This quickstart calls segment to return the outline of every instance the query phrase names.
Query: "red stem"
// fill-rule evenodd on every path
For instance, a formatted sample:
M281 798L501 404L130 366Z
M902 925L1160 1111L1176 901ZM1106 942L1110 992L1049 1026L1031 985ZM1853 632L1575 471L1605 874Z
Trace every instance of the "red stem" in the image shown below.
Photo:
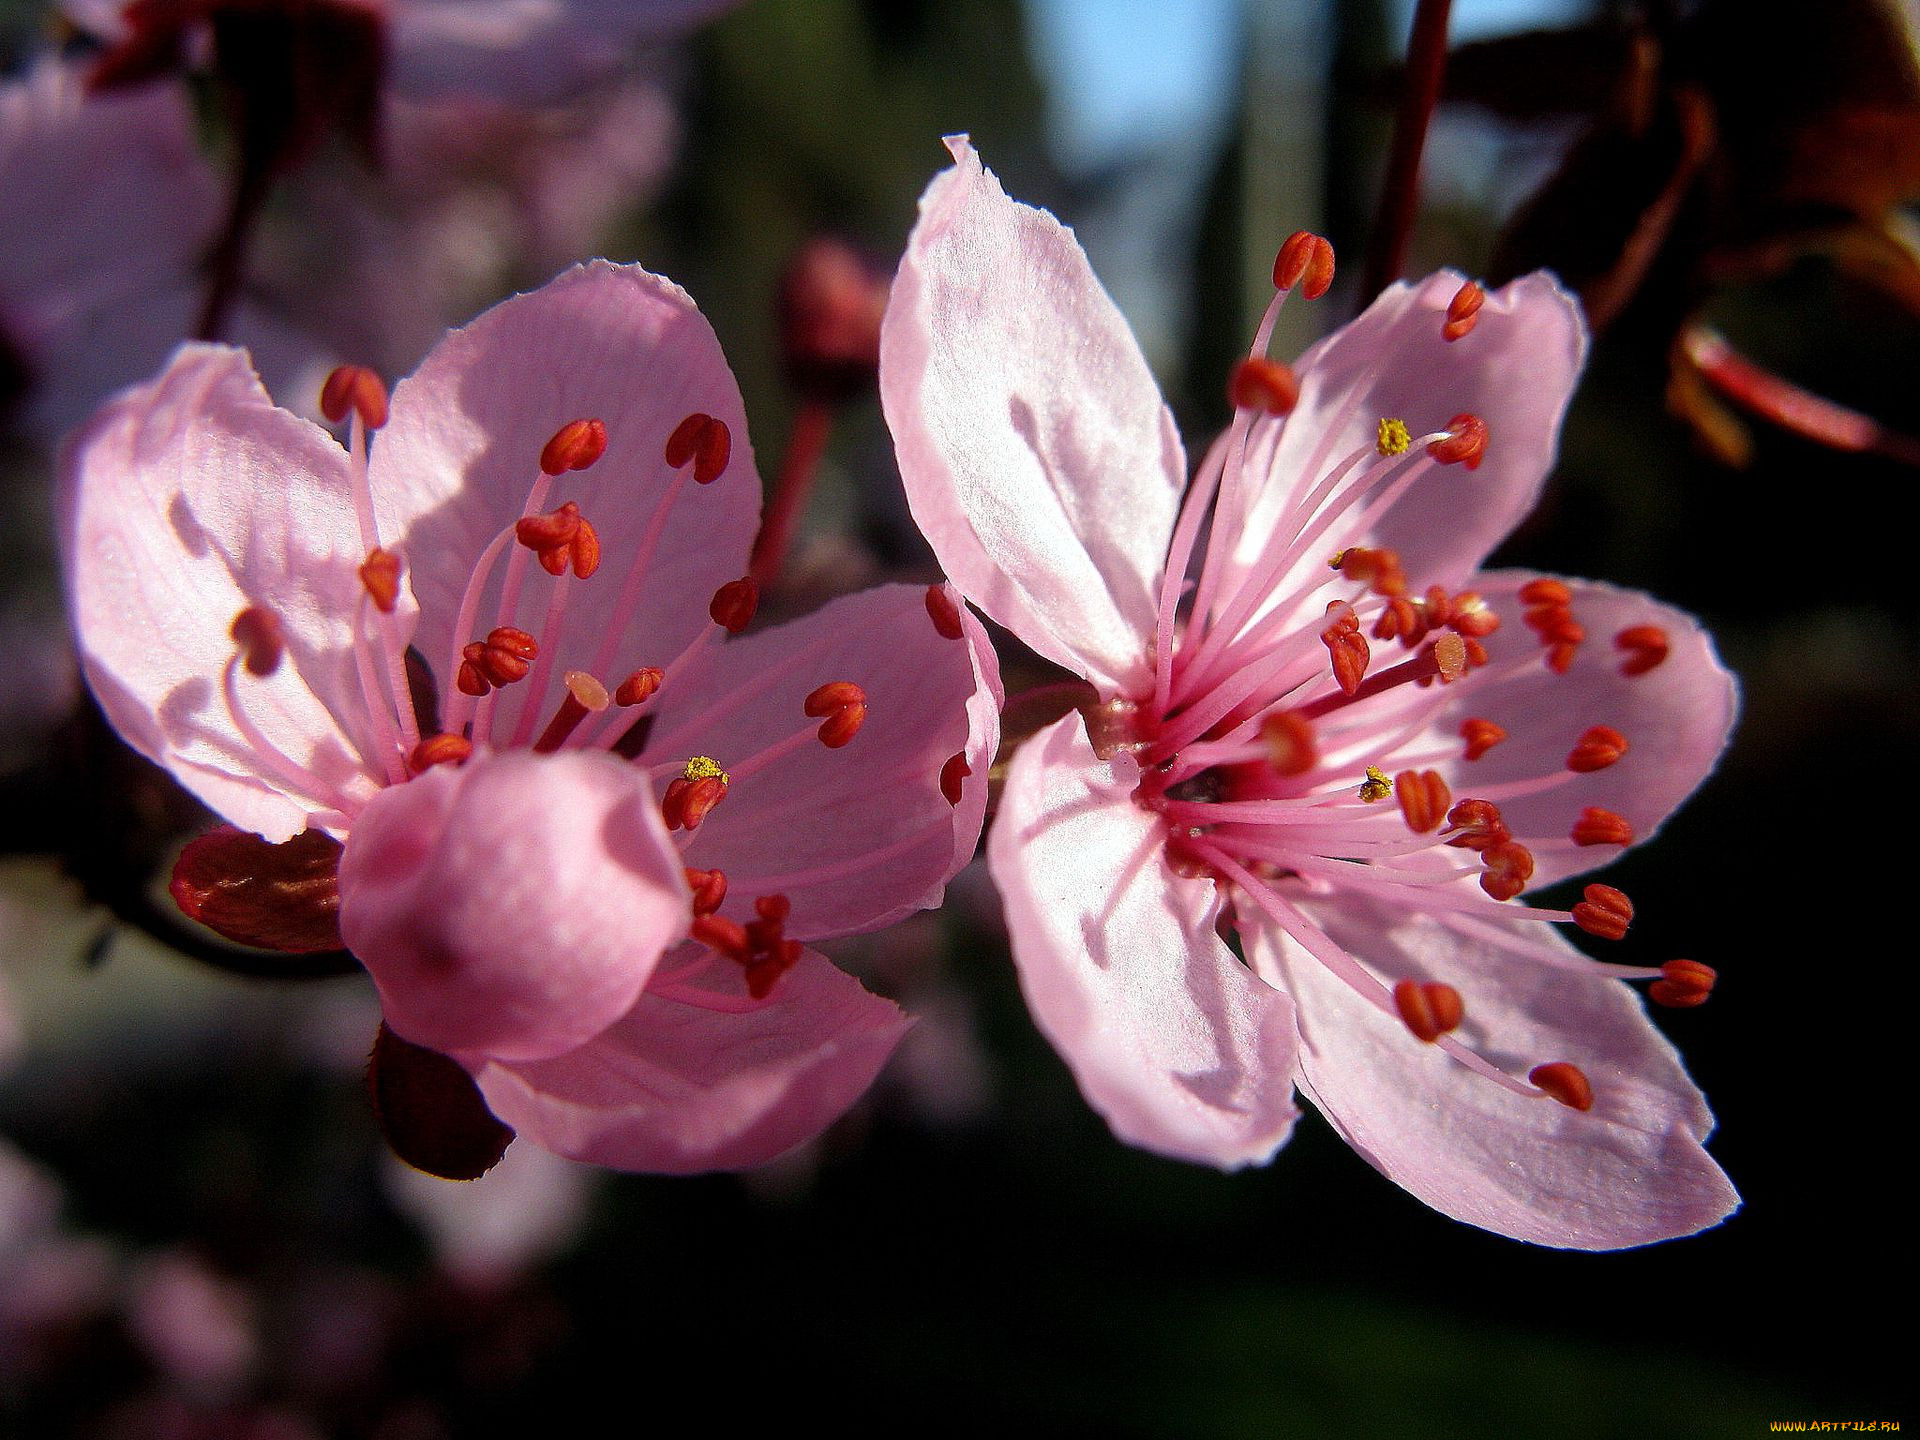
M769 506L750 559L749 573L762 592L770 589L780 570L799 517L814 484L831 429L833 409L827 402L809 399L802 403L796 415Z
M1360 303L1366 303L1400 275L1419 199L1419 174L1429 122L1439 96L1447 58L1447 37L1451 0L1418 0L1403 75L1403 86L1381 198L1364 260Z

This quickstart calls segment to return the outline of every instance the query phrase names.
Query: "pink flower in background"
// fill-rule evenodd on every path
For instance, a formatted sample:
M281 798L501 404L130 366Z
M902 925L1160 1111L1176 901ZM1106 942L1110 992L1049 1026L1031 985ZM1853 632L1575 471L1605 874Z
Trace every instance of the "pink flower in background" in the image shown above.
M954 167L931 185L891 299L882 341L882 393L914 513L958 589L1039 652L1089 680L1101 702L1040 732L1015 756L988 848L1025 994L1037 1020L1120 1138L1169 1155L1230 1167L1266 1161L1290 1135L1297 1086L1368 1162L1445 1214L1540 1244L1611 1249L1690 1233L1724 1218L1738 1197L1700 1146L1712 1125L1704 1102L1622 978L1646 978L1663 1004L1698 1004L1714 976L1691 961L1643 971L1592 961L1560 937L1559 924L1617 938L1632 912L1624 894L1596 884L1570 912L1514 902L1524 888L1570 877L1651 833L1714 766L1735 715L1735 687L1696 622L1644 596L1600 585L1477 568L1535 502L1586 347L1578 306L1549 277L1531 276L1489 295L1449 274L1394 288L1290 370L1263 357L1278 303L1296 283L1315 296L1331 280L1331 249L1303 234L1281 252L1275 302L1234 382L1235 420L1189 485L1178 436L1137 347L1070 234L1048 214L1011 202L962 139ZM1184 581L1211 502L1212 521L1191 599Z
M369 371L336 371L322 407L348 424L349 444L271 403L239 350L190 344L152 382L118 396L71 441L65 461L68 596L88 682L122 735L236 827L191 845L174 877L184 907L231 937L296 950L343 940L373 975L393 1034L459 1060L500 1120L558 1154L624 1168L679 1171L754 1165L812 1136L860 1093L899 1038L906 1021L804 943L874 928L934 903L977 837L996 732L997 678L981 632L942 588L895 586L846 597L804 620L741 638L756 598L743 576L760 500L738 392L712 332L682 290L642 270L594 262L496 307L444 340L390 398ZM412 1112L376 1084L389 1133Z

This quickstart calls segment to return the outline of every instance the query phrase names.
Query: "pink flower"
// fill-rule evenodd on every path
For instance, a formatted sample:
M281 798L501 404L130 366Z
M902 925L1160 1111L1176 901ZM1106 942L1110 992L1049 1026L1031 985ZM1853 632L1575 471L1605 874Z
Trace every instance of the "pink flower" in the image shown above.
M335 836L339 935L372 975L394 1034L459 1060L502 1120L557 1154L625 1168L677 1171L756 1164L813 1135L861 1092L900 1036L905 1020L803 943L868 930L934 903L978 835L998 683L981 633L942 588L886 587L838 600L810 618L739 639L755 602L743 574L760 498L737 389L711 330L682 290L639 269L594 262L500 305L444 339L390 398L367 370L336 371L322 407L349 425L349 445L271 403L239 350L189 344L154 381L121 394L71 441L65 461L68 594L88 683L123 736L239 829L195 842L176 871L175 895L224 934L290 948L326 948Z
M1593 962L1560 937L1556 924L1617 936L1631 908L1617 890L1595 885L1571 912L1513 903L1523 887L1568 878L1652 832L1714 765L1735 715L1735 686L1695 621L1630 591L1476 567L1535 501L1587 343L1576 303L1544 275L1486 294L1449 274L1394 288L1290 370L1263 358L1274 310L1234 380L1236 419L1189 486L1178 437L1138 349L1070 234L1048 214L1011 202L962 138L928 193L889 307L882 348L882 392L914 513L959 589L1040 653L1091 681L1101 702L1038 733L1014 759L988 850L1034 1017L1120 1138L1160 1153L1230 1167L1266 1161L1290 1135L1297 1085L1368 1162L1443 1213L1540 1244L1607 1249L1687 1234L1722 1219L1738 1197L1700 1146L1712 1123L1701 1097L1622 979L1653 978L1656 1000L1704 1000L1713 972L1687 961L1643 971ZM1282 251L1275 286L1317 295L1331 277L1331 250L1304 234ZM1212 526L1190 604L1180 607L1190 557L1217 487Z

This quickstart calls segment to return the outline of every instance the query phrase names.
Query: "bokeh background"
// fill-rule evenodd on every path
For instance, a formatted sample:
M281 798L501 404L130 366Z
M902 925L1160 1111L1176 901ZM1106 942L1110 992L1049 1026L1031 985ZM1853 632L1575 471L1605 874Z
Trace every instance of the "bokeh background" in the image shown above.
M1408 273L1446 264L1493 279L1545 263L1582 288L1602 328L1543 507L1501 558L1649 589L1704 616L1744 685L1744 716L1725 764L1667 829L1608 876L1637 899L1625 960L1692 955L1721 968L1722 987L1702 1010L1656 1012L1721 1116L1714 1148L1747 1205L1709 1234L1628 1254L1576 1255L1526 1247L1444 1220L1381 1179L1311 1116L1270 1168L1226 1177L1117 1145L1024 1015L984 875L964 873L943 912L841 947L835 956L925 1018L873 1095L818 1145L756 1174L678 1180L600 1175L524 1151L470 1187L407 1174L385 1155L359 1080L377 1011L364 980L259 981L216 970L109 916L100 899L148 896L192 810L101 733L67 660L50 536L50 436L14 424L0 445L0 835L0 1435L285 1439L583 1433L595 1406L618 1428L884 1424L911 1432L1162 1437L1751 1437L1773 1420L1910 1419L1911 1147L1907 767L1920 742L1920 636L1903 505L1915 482L1920 306L1911 203L1920 190L1920 93L1905 2L1455 0L1450 88L1431 132ZM1257 316L1274 247L1296 227L1324 230L1344 260L1339 287L1321 306L1289 306L1275 352L1289 355L1356 306L1412 5L1388 0L751 0L538 111L465 172L395 152L418 132L389 125L386 178L335 139L278 182L243 303L327 351L405 371L435 330L589 252L639 260L682 281L711 317L740 376L768 476L798 411L775 323L781 272L812 237L831 231L890 268L949 131L967 130L1011 192L1069 220L1142 340L1189 436L1224 423L1223 376ZM793 609L888 574L932 574L906 517L876 401L836 400L826 461L779 599ZM1761 365L1894 431L1867 450L1837 448L1729 398L1686 357L1707 326ZM51 44L80 45L36 4L0 5L0 56L16 73ZM219 114L202 84L199 109L217 153Z

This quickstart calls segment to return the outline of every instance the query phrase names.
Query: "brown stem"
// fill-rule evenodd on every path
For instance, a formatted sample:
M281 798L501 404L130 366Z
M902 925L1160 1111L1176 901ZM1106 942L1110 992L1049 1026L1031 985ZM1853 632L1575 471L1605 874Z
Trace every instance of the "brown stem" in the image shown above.
M798 410L774 488L774 492L750 559L749 574L763 592L770 589L780 570L800 514L811 491L830 432L834 409L826 402L814 399L804 401Z
M1447 58L1447 37L1451 0L1418 0L1404 68L1402 90L1380 202L1364 258L1360 304L1368 302L1400 275L1419 199L1419 174L1429 122L1439 96Z

